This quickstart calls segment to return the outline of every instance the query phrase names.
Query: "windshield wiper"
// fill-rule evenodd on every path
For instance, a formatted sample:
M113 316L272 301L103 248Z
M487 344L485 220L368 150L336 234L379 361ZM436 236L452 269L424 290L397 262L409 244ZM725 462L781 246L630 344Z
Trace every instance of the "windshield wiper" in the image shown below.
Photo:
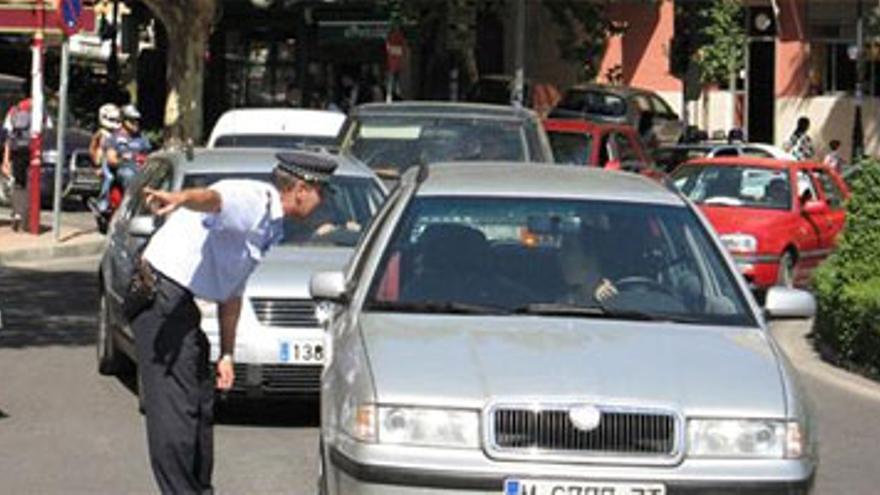
M466 303L451 301L432 301L427 301L404 302L398 301L372 301L367 304L367 309L374 310L406 312L419 313L441 313L464 314L499 315L509 314L510 313L507 309L499 307Z
M520 314L555 316L578 316L646 321L667 321L683 323L689 323L699 321L690 317L655 313L650 313L637 310L611 307L598 300L596 305L591 306L561 303L535 303L513 309L513 313Z

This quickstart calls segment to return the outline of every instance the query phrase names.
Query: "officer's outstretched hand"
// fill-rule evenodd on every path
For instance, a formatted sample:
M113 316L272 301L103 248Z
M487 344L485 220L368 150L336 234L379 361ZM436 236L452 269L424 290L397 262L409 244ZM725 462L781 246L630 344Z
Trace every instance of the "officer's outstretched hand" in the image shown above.
M172 212L176 209L183 203L184 199L181 195L174 192L158 190L146 187L144 189L145 200L151 211L156 215L163 216Z
M232 387L235 377L232 359L225 358L218 361L216 367L216 388L222 391L228 391Z

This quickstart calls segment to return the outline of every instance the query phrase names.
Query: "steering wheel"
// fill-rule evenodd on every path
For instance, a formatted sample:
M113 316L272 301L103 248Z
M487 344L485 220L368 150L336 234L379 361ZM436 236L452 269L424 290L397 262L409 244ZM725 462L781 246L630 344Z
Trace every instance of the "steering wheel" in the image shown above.
M643 287L656 292L661 292L670 296L675 297L674 292L669 288L648 277L640 276L629 276L616 280L613 283L620 293L634 288Z

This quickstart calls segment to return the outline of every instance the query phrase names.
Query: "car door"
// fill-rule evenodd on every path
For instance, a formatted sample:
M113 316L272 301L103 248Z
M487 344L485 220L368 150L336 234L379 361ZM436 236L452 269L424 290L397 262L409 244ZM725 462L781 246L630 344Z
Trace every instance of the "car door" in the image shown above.
M649 98L654 117L653 128L655 135L660 142L667 143L673 143L678 142L683 132L683 126L678 116L664 100L657 95L650 95Z
M835 177L829 168L823 167L816 167L812 169L812 173L819 186L821 197L828 204L828 211L823 215L824 219L820 222L821 240L822 248L830 252L836 244L837 237L844 227L846 216L845 203L847 192L841 186L839 180Z
M824 214L809 214L804 211L804 206L808 200L820 199L817 182L809 170L802 167L795 167L795 180L797 195L795 203L795 210L798 214L795 238L798 251L797 269L795 283L802 284L809 281L809 277L812 271L824 258L827 253L822 241L825 218Z
M106 282L105 287L112 313L122 321L121 310L122 300L129 284L135 261L149 238L132 234L133 220L151 214L143 196L144 187L151 187L155 189L170 190L173 177L171 163L163 159L152 159L147 165L141 175L136 178L129 189L124 200L115 217L108 235L108 264L109 278Z

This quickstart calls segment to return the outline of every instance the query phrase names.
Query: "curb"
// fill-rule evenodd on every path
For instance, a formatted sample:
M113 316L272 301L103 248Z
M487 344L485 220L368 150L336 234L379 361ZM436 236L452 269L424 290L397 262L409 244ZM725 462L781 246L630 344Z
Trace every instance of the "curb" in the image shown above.
M56 244L23 248L5 251L0 251L0 265L15 263L50 260L51 259L81 257L91 256L100 254L103 250L106 243L104 239L93 240L80 242L69 244Z
M771 323L771 332L774 338L783 350L795 368L801 373L833 386L872 400L880 402L880 384L862 376L839 368L824 361L813 347L808 338L813 326L813 319L808 320L782 320Z

